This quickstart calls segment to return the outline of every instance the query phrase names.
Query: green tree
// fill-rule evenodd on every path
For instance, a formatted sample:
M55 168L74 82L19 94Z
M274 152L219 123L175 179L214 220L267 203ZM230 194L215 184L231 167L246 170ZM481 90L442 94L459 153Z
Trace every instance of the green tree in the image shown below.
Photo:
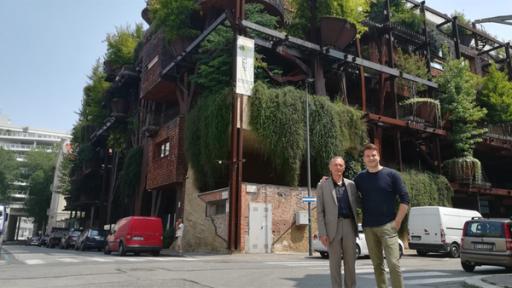
M26 200L26 209L29 216L33 217L40 229L42 224L46 221L47 217L46 212L50 205L51 197L51 186L53 182L54 174L55 170L56 156L55 152L49 152L37 150L34 150L27 153L26 160L24 163L28 175L30 175L28 180L29 194L28 198Z
M153 22L151 29L155 31L163 27L167 40L173 40L179 37L194 37L199 34L199 31L193 28L191 18L194 12L199 10L198 2L194 0L149 0L148 5Z
M333 16L343 18L352 23L356 26L358 38L369 29L361 23L367 18L370 6L370 0L320 0L316 2L316 16L315 23L318 23L319 17L326 16ZM304 36L304 33L308 33L310 26L311 12L309 0L292 0L291 2L295 10L293 16L291 30L295 35Z
M512 82L509 82L506 74L498 70L494 63L490 66L489 74L484 78L482 87L479 93L478 101L481 106L487 109L488 112L486 118L489 123L501 123L512 122Z
M17 171L17 162L14 153L11 151L5 150L2 148L0 148L0 203L8 200L9 189L10 183L14 180L15 174L16 169Z
M455 146L457 157L473 156L474 145L482 140L482 135L487 131L478 127L479 122L486 115L487 110L478 106L476 99L477 91L480 85L480 78L476 75L470 72L469 66L464 60L452 59L447 62L444 67L444 73L435 80L439 85L441 107L451 124L450 136Z
M115 69L120 69L124 65L129 65L135 63L134 52L137 45L143 38L144 32L142 24L136 24L134 29L132 30L130 26L120 27L116 27L116 32L112 34L108 34L105 40L107 44L107 51L105 57L105 61L108 61L111 66Z

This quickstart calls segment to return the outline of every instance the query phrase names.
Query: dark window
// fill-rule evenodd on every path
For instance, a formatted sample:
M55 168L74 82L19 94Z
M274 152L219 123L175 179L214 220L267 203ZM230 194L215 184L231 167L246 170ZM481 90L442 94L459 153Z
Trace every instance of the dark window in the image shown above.
M483 222L469 222L466 228L465 235L469 237L483 237L496 238L500 238L504 237L504 223L500 222L490 221Z

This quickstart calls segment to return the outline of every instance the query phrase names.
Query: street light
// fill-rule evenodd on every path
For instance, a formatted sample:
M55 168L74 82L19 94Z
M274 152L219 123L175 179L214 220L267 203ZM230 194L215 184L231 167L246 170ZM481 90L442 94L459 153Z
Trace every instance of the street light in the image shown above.
M308 197L311 197L311 177L310 156L310 141L309 137L310 133L309 120L309 85L314 82L314 78L307 78L306 81L306 143L307 175L307 189ZM311 209L311 202L308 202L308 250L309 256L313 256L312 247L312 240Z

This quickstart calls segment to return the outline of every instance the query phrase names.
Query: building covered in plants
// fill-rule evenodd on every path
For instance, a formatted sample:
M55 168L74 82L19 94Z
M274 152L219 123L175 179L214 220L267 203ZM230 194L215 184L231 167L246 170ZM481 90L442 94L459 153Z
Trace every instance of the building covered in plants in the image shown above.
M335 155L342 155L347 161L346 177L351 178L362 169L360 149L369 140L380 147L383 164L401 171L411 194L412 206L441 205L478 210L485 216L510 216L512 212L512 186L505 167L512 162L512 62L510 46L488 35L458 13L449 16L413 0L288 1L270 0L238 1L196 0L151 0L141 14L149 26L144 32L141 26L121 28L107 38L108 50L103 61L95 66L85 89L81 117L73 132L73 141L77 151L70 171L71 183L68 193L68 209L81 225L102 226L127 215L155 215L163 217L169 239L175 219L185 217L185 250L236 250L250 252L266 252L284 250L306 250L307 230L302 216L307 207L301 200L307 194L308 172L307 118L309 123L310 180L315 183L328 172L328 160ZM235 38L238 34L255 40L254 85L251 96L240 96L233 91Z

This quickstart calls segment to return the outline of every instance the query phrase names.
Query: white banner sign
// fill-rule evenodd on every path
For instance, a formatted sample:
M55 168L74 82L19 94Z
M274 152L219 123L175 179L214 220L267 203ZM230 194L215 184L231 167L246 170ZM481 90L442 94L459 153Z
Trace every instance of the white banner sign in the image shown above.
M237 36L237 47L236 80L236 93L249 96L252 94L252 90L254 83L254 46L255 48L254 40L252 39L241 36Z

